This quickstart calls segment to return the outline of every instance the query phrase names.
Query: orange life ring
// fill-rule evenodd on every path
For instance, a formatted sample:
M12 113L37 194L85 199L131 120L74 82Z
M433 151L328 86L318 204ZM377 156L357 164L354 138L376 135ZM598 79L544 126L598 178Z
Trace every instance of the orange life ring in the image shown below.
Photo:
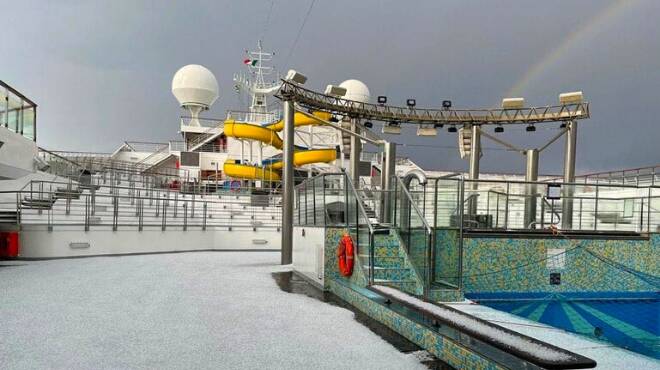
M345 234L340 240L338 246L337 253L339 270L342 275L347 277L352 275L354 263L354 247L353 242L349 234Z

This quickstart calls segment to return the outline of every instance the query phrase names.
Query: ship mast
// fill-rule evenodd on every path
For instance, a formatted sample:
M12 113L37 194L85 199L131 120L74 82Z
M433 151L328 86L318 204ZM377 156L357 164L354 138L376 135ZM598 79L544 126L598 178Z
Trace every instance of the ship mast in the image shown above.
M249 107L249 113L246 118L250 123L262 124L271 122L278 118L276 112L270 112L268 106L268 96L276 92L281 85L277 78L270 78L276 73L271 64L274 53L263 51L262 42L258 41L256 51L246 51L247 58L244 62L248 68L248 74L242 73L236 74L233 79L238 89L246 92L250 95L251 101Z

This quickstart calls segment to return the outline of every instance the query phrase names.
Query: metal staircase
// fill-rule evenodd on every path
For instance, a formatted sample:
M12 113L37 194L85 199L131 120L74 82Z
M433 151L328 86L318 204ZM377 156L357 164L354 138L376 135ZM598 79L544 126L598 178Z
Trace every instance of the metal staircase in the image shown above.
M4 224L6 225L10 224L12 225L16 225L19 223L20 213L17 211L3 210L1 211L0 212L0 224Z

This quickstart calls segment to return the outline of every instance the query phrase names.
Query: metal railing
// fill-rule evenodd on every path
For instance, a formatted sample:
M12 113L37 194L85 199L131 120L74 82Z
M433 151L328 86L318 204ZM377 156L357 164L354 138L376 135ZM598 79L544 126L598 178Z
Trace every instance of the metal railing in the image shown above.
M597 184L533 182L494 180L430 179L428 185L412 187L411 194L420 193L417 203L428 221L436 227L459 227L458 208L464 208L464 228L514 230L534 230L558 227L566 231L629 232L660 232L660 187L648 186ZM573 204L573 212L568 215L572 221L569 227L562 220L562 209L569 202ZM525 211L530 212L526 218ZM460 188L464 188L462 195Z
M575 182L579 183L616 184L642 186L651 186L660 185L660 165L615 171L602 172L576 176Z
M205 131L200 133L193 139L188 142L187 147L187 151L194 151L209 143L205 142L214 136L218 136L222 134L224 129L224 121L218 121L212 120L213 124L207 126L206 124L202 125L207 129ZM205 121L212 121L208 120L200 119L200 122Z
M374 238L375 232L356 189L346 173L325 173L305 180L295 187L294 206L294 225L301 226L345 227L348 231L357 247L356 258L358 263L362 268L366 268L365 274L369 283L373 283L374 277Z
M75 182L30 181L21 190L0 192L0 211L16 211L16 225L20 228L26 226L47 226L50 231L59 226L80 227L84 230L110 228L117 230L123 228L142 230L146 228L180 228L184 230L195 228L204 230L214 227L233 229L281 229L281 195L275 192L254 191L250 189L220 191L211 195L187 194L162 189L115 185L87 187Z
M401 178L394 176L392 183L396 185L394 191L389 192L388 196L395 198L390 201L392 205L392 226L394 226L402 239L409 258L413 266L417 273L423 281L423 297L428 299L431 286L434 266L433 259L433 230L427 221L422 212L406 187Z
M37 114L37 105L31 100L6 83L0 80L0 126L11 131L21 135L26 138L36 142L37 128L36 120Z
M283 112L281 110L272 112L265 112L263 113L246 111L234 110L227 110L227 120L234 120L239 122L243 122L259 124L265 124L274 123L282 119Z

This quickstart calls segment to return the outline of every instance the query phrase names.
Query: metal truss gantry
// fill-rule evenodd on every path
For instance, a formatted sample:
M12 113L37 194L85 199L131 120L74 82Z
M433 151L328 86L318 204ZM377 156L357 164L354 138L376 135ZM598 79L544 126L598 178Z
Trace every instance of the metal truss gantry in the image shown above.
M345 115L355 119L416 124L472 124L476 125L493 124L507 125L512 124L532 124L546 122L572 121L589 118L589 103L585 102L550 106L509 109L496 108L492 109L434 109L411 107L402 107L358 102L327 95L307 89L290 81L283 81L282 86L276 96L283 100L293 100L299 105L309 109L329 112L340 115Z
M378 121L390 123L421 125L460 125L472 129L469 176L474 180L478 179L481 141L481 125L531 125L540 123L565 122L566 128L562 133L567 135L564 164L564 183L573 183L575 175L575 161L577 126L577 120L590 118L589 102L581 102L536 107L473 109L430 108L404 107L359 102L325 94L308 89L292 81L282 80L282 85L276 96L284 102L285 106L291 108L294 102L300 107L314 111L323 111L348 117L354 122L362 120ZM283 264L291 263L292 234L293 230L292 225L286 220L292 220L293 204L283 206L283 212L292 214L283 214L282 236ZM572 194L564 193L564 204L562 214L562 228L570 228L572 224ZM538 175L538 149L528 151L527 177L535 179ZM284 186L284 201L293 200L294 183L285 177ZM293 172L293 160L284 154L284 173ZM285 115L285 131L294 129L293 114ZM393 143L385 143L386 151L393 154L395 150ZM395 159L387 157L385 161L393 163ZM351 155L359 157L359 153L352 151ZM384 167L391 168L390 163L383 163ZM534 202L530 202L530 207L535 206ZM529 213L536 211L528 208ZM573 189L564 189L569 193ZM473 182L473 186L477 186L477 182Z

